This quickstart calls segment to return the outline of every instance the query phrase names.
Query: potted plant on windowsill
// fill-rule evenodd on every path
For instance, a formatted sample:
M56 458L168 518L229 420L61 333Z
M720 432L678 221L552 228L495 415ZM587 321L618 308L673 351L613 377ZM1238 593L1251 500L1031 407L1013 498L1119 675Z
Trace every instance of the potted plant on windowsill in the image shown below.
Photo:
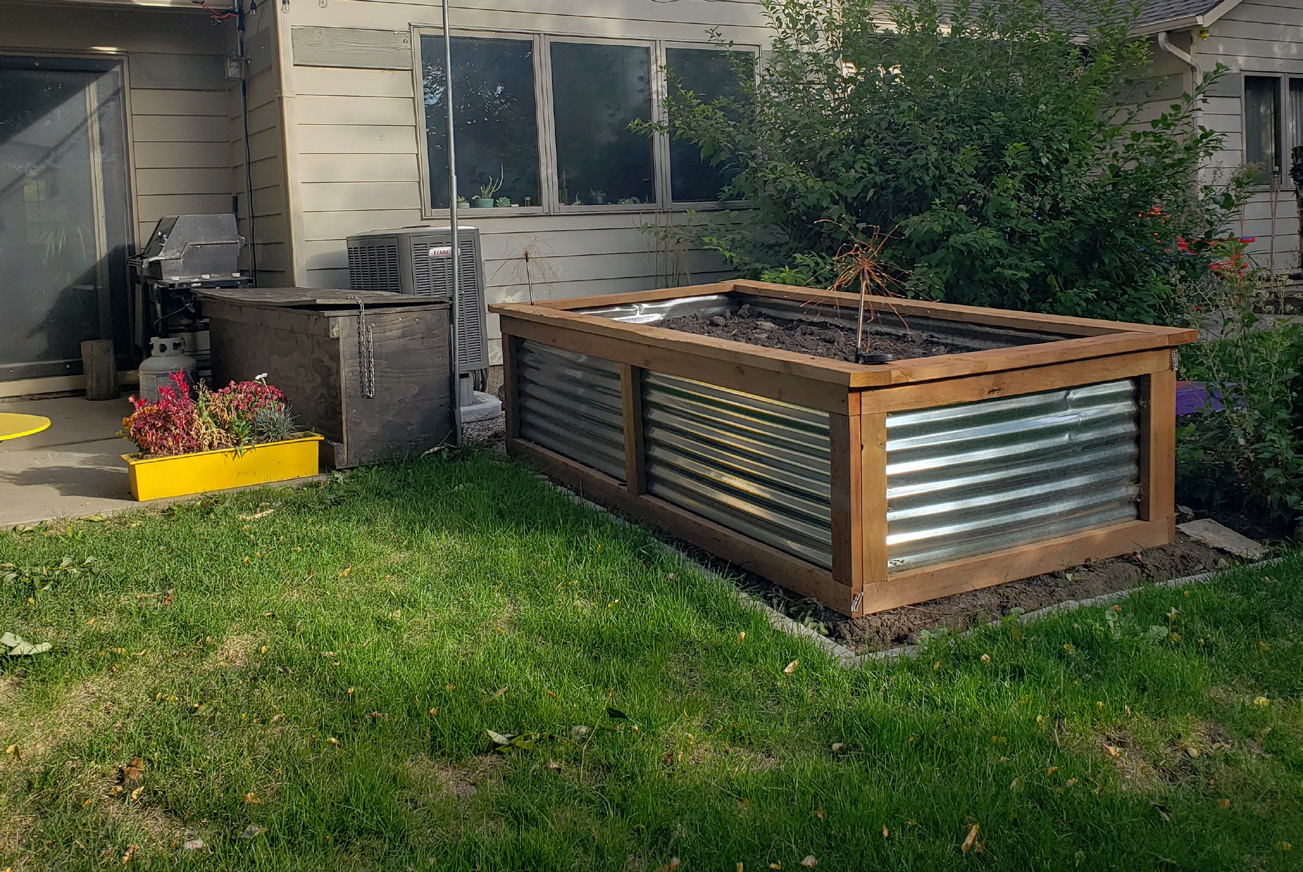
M489 180L480 187L478 195L471 203L471 208L493 208L495 204L495 196L502 186L502 177L495 179L490 176Z
M281 391L265 383L265 374L254 381L234 382L216 392L200 384L193 399L181 374L173 374L173 384L160 388L157 403L131 398L134 411L123 423L124 433L141 452L122 456L127 463L132 497L142 501L281 481L318 474L320 435L298 432Z

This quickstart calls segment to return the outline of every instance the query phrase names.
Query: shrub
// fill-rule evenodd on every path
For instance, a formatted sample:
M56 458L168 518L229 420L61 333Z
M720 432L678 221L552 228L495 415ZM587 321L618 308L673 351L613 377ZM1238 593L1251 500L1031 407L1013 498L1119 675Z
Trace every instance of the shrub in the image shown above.
M719 251L746 274L791 282L828 285L831 257L845 244L876 229L891 235L886 254L910 295L970 304L1153 321L1164 307L1176 238L1209 239L1236 205L1240 184L1195 186L1195 169L1219 147L1220 136L1196 126L1192 112L1216 74L1205 75L1194 92L1160 107L1144 108L1153 91L1140 80L1149 57L1147 43L1127 38L1135 9L1112 0L1044 4L1037 0L962 0L944 10L933 0L889 7L878 0L764 0L767 18L777 37L759 73L739 64L743 96L706 101L679 86L671 90L667 130L700 146L704 158L737 172L724 194L754 206L740 222L736 214L701 214L688 232L696 243Z
M183 373L174 373L171 378L173 383L160 388L160 399L154 403L132 396L133 413L123 421L125 435L134 442L142 453L161 456L228 448L241 449L250 445L279 441L291 437L294 428L293 421L280 390L261 381L230 382L227 387L214 391L200 383L193 399Z
M1303 396L1303 326L1259 314L1264 305L1257 272L1242 268L1242 247L1237 243L1224 247L1220 268L1198 281L1176 281L1174 321L1201 328L1207 337L1181 352L1181 377L1201 381L1224 408L1205 407L1178 428L1177 459L1178 497L1217 513L1247 515L1268 533L1303 532Z

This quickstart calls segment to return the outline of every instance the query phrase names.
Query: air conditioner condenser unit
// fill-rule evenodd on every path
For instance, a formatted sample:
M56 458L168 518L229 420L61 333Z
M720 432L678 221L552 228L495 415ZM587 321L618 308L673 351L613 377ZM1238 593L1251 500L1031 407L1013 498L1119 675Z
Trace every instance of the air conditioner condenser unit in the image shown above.
M452 236L450 228L417 225L393 230L372 231L349 236L346 242L351 290L380 291L448 299L452 293ZM486 329L487 316L484 270L479 231L473 227L460 226L458 230L460 255L460 303L455 317L458 345L458 374L465 377L489 368L489 360Z

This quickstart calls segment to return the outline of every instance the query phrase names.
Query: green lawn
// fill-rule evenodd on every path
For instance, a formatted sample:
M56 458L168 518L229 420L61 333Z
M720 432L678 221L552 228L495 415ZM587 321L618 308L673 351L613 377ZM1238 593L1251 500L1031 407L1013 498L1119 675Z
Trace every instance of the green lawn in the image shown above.
M668 558L645 534L573 503L517 465L490 453L365 470L317 487L257 491L151 512L1 534L0 628L54 647L48 654L0 663L0 747L16 746L0 760L0 870L126 868L283 869L660 870L679 857L682 870L797 869L811 856L821 869L1295 869L1303 860L1303 555L1264 572L1241 571L1187 590L1161 590L1028 626L994 625L969 638L937 641L919 658L847 672L744 609L714 583ZM487 731L524 737L513 751L498 753Z

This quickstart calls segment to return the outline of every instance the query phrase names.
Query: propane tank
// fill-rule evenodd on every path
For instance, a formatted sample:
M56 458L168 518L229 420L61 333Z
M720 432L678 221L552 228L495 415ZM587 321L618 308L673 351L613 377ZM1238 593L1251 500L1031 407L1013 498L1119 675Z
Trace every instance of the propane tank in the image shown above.
M165 338L153 337L150 342L151 356L142 362L138 369L140 398L152 402L159 401L159 388L172 383L172 373L182 372L187 386L193 388L197 375L197 364L195 358L185 353L183 337Z

